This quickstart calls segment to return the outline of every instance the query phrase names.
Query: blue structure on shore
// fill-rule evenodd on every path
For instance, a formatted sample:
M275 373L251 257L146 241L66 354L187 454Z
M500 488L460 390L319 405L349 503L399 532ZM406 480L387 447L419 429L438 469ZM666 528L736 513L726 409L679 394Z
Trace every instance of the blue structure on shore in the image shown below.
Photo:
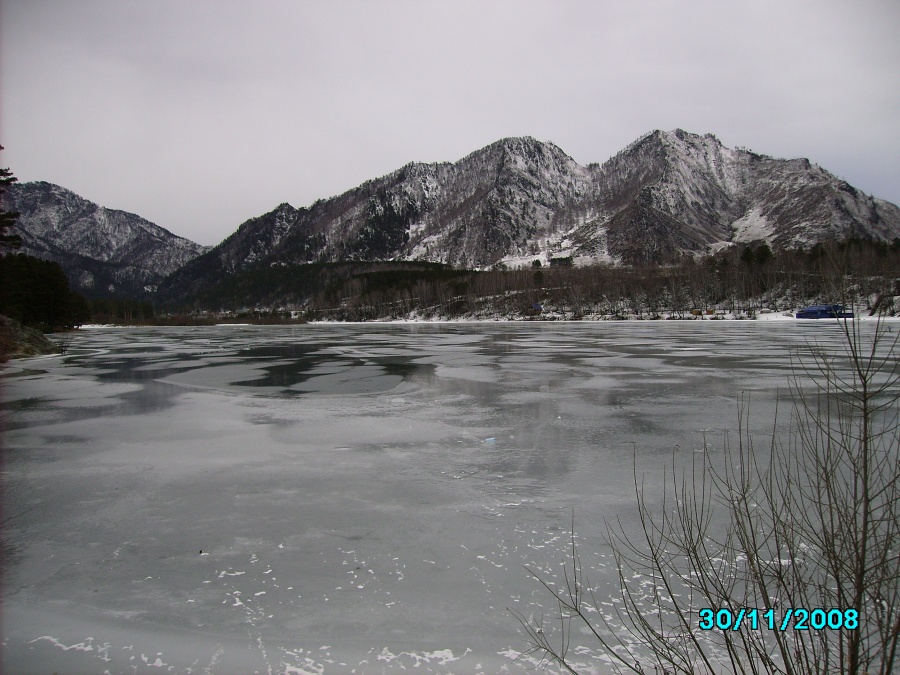
M800 319L819 319L842 318L854 318L853 312L840 305L834 304L832 305L815 305L803 308L796 313L795 318Z

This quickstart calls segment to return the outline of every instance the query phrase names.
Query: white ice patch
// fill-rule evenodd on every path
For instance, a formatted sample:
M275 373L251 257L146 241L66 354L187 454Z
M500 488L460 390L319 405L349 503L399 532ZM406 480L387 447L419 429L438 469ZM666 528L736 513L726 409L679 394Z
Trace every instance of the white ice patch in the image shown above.
M56 638L49 636L42 636L28 642L30 644L43 640L49 642L54 646L66 651L72 650L89 652L94 650L92 643L94 639L93 637L86 638L84 641L71 645L65 645Z
M709 247L710 252L714 255L725 249L731 247L735 242L721 241L712 243Z
M735 233L733 238L735 242L748 242L758 240L763 240L769 242L774 233L774 229L762 213L760 208L754 208L749 211L741 218L732 223L732 227Z
M454 661L458 661L461 657L456 657L450 649L437 650L432 652L415 652L409 651L394 654L386 647L376 656L377 660L390 663L396 660L401 660L408 659L412 661L412 668L418 668L422 664L428 664L433 661L439 665L446 665ZM472 651L467 648L462 656L464 656ZM402 664L401 669L406 669Z

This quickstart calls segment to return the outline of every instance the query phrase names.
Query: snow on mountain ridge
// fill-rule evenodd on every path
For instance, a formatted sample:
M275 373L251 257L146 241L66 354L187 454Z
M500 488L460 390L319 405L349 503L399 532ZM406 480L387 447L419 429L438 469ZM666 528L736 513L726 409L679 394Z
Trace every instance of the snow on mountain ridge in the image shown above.
M97 205L62 187L45 182L30 182L11 184L4 196L4 206L19 213L16 229L23 239L22 253L57 261L67 273L76 289L89 293L107 293L140 294L146 286L152 287L190 260L209 249L176 235L134 214Z
M182 287L201 288L254 265L285 265L333 261L420 260L481 269L501 264L519 266L556 257L571 257L578 263L597 262L623 264L672 261L682 255L703 255L730 245L765 241L774 247L809 246L823 240L859 236L888 241L900 235L900 208L864 194L805 159L780 160L739 148L727 148L712 134L699 135L677 130L648 132L602 164L580 165L556 145L525 136L501 139L454 162L410 163L343 193L298 209L287 203L246 222L216 247L207 251L131 214L102 208L48 183L24 197L29 243L49 255L88 255L97 264L140 267L142 282L177 268L165 285L171 296Z
M581 166L554 144L527 137L503 138L452 163L412 163L328 200L320 200L307 209L295 209L292 228L282 233L268 215L252 220L207 256L217 256L227 268L235 270L265 261L296 262L355 260L424 260L472 268L486 268L499 264L519 266L569 255L579 262L633 263L671 260L683 254L701 255L737 243L765 240L775 247L807 246L820 240L857 235L888 239L900 235L900 212L895 205L870 199L804 159L781 160L725 146L712 134L699 135L679 130L648 132L606 162ZM184 275L212 273L217 267L198 260L185 268Z

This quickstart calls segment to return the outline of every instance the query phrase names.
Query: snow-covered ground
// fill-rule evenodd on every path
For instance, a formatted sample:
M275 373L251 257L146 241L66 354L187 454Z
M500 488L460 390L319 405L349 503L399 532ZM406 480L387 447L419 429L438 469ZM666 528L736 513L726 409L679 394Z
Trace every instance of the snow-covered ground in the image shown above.
M534 660L515 658L527 645L507 607L525 614L553 613L551 602L523 566L553 580L565 559L573 511L583 558L597 587L614 586L614 572L601 540L605 517L634 523L632 457L652 487L664 464L720 448L724 432L736 428L738 396L752 392L751 425L758 434L770 433L777 393L784 390L792 348L839 341L836 323L761 317L768 321L720 322L311 324L291 327L96 328L71 335L66 356L17 361L4 366L2 383L4 436L3 503L2 672L231 673L529 672ZM589 671L605 672L587 637L575 636Z

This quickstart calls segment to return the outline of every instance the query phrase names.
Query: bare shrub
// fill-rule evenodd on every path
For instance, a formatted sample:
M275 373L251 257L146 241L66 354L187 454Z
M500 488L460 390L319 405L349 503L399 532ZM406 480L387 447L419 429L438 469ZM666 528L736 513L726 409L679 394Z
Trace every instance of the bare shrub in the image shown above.
M641 535L629 537L621 523L607 522L606 543L611 547L618 569L618 591L612 596L592 586L576 545L574 523L565 576L559 584L534 575L556 603L551 618L517 616L531 644L530 653L572 672L697 673L888 674L900 660L900 468L898 338L880 318L870 335L852 320L838 320L841 336L839 348L811 344L797 353L791 383L791 431L786 435L773 434L758 451L748 430L746 401L739 407L737 444L725 442L724 456L715 461L704 455L687 469L673 464L661 495L645 491L643 479L634 473ZM581 639L590 640L592 659L586 659Z

